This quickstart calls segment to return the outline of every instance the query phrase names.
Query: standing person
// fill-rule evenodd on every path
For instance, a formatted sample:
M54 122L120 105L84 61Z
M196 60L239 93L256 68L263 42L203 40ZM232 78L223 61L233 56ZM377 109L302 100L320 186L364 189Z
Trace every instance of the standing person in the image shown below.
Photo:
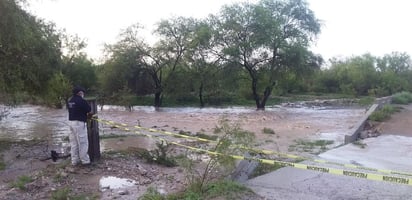
M88 145L87 124L87 119L88 115L91 111L91 107L84 98L85 90L81 87L76 86L73 90L73 95L70 99L68 103L69 121L71 131L69 137L71 149L71 159L72 165L76 165L80 164L86 165L90 164L90 159L88 153L88 149L89 143Z

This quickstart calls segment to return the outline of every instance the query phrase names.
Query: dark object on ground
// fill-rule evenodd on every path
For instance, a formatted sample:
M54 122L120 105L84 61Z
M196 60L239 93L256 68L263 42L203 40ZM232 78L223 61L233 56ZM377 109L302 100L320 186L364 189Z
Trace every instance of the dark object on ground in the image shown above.
M46 158L42 159L41 160L41 161L45 161L50 159L54 160L52 161L55 162L59 159L63 159L67 158L71 156L71 154L66 155L62 155L53 150L51 150L51 157Z

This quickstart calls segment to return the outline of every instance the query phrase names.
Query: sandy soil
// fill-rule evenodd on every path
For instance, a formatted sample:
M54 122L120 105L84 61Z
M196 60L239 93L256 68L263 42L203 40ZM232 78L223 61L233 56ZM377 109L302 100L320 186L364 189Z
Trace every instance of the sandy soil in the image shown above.
M391 118L387 121L383 122L380 127L382 128L382 133L385 134L396 135L407 136L412 137L412 104L408 105L403 105L401 111L391 116Z

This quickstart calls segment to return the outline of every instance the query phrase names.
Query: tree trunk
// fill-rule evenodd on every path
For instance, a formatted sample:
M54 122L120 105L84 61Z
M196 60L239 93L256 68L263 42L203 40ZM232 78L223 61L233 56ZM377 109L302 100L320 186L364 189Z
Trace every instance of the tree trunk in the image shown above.
M257 109L260 110L260 100L259 96L257 92L257 80L256 78L252 78L252 89L253 97L255 101Z
M161 107L161 92L156 92L155 94L154 107L157 108Z
M259 108L258 106L258 110L265 110L265 106L268 99L271 93L272 89L272 87L267 86L264 92L264 94L262 100L260 103Z
M203 94L203 83L201 83L199 89L199 95L200 107L204 108L202 107L204 107Z

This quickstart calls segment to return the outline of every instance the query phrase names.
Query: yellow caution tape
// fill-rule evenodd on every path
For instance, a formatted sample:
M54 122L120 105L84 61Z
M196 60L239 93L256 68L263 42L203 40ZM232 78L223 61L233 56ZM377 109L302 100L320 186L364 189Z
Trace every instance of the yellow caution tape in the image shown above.
M281 161L265 159L250 158L246 158L242 156L228 155L235 159L242 160L255 160L267 164L279 164L283 166L288 166L297 168L302 169L306 169L310 170L319 171L332 174L350 176L361 178L364 178L372 180L378 180L390 182L394 182L403 184L412 185L412 179L399 177L381 175L379 174L374 174L337 169L321 167ZM366 167L359 166L351 164L345 164L333 162L317 159L308 159L320 163L337 165L342 167L359 169L383 173L390 174L402 175L407 176L412 176L412 173L403 172L399 172L391 170L378 169ZM172 133L172 132L156 130L157 129L146 128L139 126L133 126L136 128L151 131L149 132L165 133L169 135L178 136L185 138L196 139L198 140L201 139L208 142L216 142L216 141L200 138ZM113 121L105 120L94 118L95 120L100 121L109 125L125 130L130 131L127 124L122 123L117 123ZM169 143L189 149L197 151L201 151L210 154L215 155L219 155L219 153L206 150L189 146L174 142L169 142ZM293 158L307 158L295 155L287 154L281 154L284 155L290 155L287 157L293 156ZM140 132L134 131L136 133L147 136L153 138L152 135L146 134ZM269 152L273 151L267 150L258 150L256 151ZM153 137L160 138L157 135ZM166 141L165 139L161 138L161 140ZM117 125L120 124L121 126Z
M282 166L287 166L305 170L319 171L320 172L338 175L342 175L365 179L379 181L383 181L402 184L408 185L412 185L412 179L408 178L400 177L369 173L360 172L352 171L341 169L330 168L312 165L308 165L299 163L294 163L282 161L273 160L265 159L251 158L247 158L242 156L234 155L225 155L220 153L193 147L181 144L174 142L170 142L170 143L189 149L197 151L205 152L212 155L218 155L229 156L235 159L242 160L255 160L267 164L278 164Z

